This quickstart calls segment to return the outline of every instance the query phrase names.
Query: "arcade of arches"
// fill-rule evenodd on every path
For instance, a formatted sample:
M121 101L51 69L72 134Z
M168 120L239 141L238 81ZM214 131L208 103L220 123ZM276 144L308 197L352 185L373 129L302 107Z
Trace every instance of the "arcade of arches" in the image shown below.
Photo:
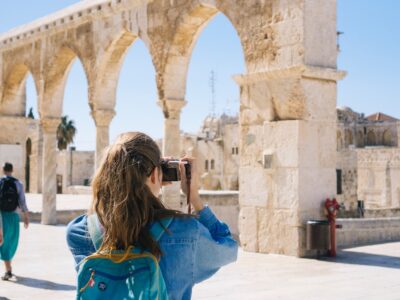
M119 73L126 51L136 38L140 38L149 50L156 72L159 103L164 115L164 135L163 154L170 156L179 156L180 114L185 104L186 76L192 50L200 31L216 13L222 13L229 19L236 30L242 44L247 73L234 77L240 88L240 197L240 215L239 219L240 241L243 248L252 251L300 256L313 254L305 250L305 220L319 218L321 201L336 192L335 154L336 150L336 97L337 81L346 74L337 70L336 21L336 0L315 1L253 0L151 0L95 0L84 1L38 21L10 31L0 36L0 121L4 129L0 135L0 144L26 144L30 123L25 117L25 77L31 71L36 86L43 142L41 147L43 161L37 163L42 172L43 224L56 224L56 131L62 112L64 87L69 69L74 59L79 58L87 75L89 104L96 126L96 162L109 142L109 125L115 114L116 92ZM179 193L176 185L165 192L164 199L170 207L180 208ZM21 141L12 133L18 131L27 133ZM267 157L273 157L269 165L262 163Z

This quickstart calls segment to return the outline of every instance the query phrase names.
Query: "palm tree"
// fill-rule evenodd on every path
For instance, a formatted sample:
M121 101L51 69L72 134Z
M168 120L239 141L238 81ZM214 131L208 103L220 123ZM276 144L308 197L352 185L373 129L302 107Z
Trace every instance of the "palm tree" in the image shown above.
M68 120L68 116L64 116L61 118L61 122L57 130L57 139L58 143L57 143L59 151L60 150L65 150L69 144L73 143L73 140L77 131L77 130L74 125L74 121L72 120Z

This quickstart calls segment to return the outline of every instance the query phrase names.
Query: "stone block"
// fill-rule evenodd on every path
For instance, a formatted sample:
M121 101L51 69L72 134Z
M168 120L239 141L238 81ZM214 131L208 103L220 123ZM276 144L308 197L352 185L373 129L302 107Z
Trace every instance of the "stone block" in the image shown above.
M257 208L253 207L241 207L239 215L239 233L240 243L243 249L247 251L255 252L259 252L258 239L258 221Z
M301 211L305 211L309 210L314 211L320 211L321 207L321 203L325 201L326 198L333 198L336 194L336 176L335 169L309 168L303 168L299 170L299 202L298 204Z
M304 42L306 50L305 57L305 64L320 66L336 68L337 51L336 36L337 27L336 26L336 0L317 1L311 0L305 0L304 3L303 17L304 23Z
M305 95L306 100L305 103L305 109L304 116L305 120L325 122L336 122L336 108L337 90L337 86L336 82L332 81L324 80L319 80L315 78L303 78L301 81L301 87L302 91Z
M296 225L297 216L295 212L290 210L272 210L268 208L259 208L257 211L258 215L259 225L258 237L259 243L259 251L263 253L272 253L289 255L298 256L300 248L299 229Z
M241 167L239 171L240 177L240 186L241 188L239 198L239 202L241 206L252 206L263 207L267 206L271 193L272 185L272 181L270 177L263 168L259 167L258 168L252 167Z

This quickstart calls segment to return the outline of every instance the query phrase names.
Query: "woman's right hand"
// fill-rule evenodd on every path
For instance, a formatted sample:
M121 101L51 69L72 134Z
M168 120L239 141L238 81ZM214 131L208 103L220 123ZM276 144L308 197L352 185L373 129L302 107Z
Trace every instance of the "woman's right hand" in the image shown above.
M0 231L0 247L3 243L3 232L1 228Z
M180 167L181 179L181 188L185 195L187 195L187 183L185 170L184 161L188 162L191 166L191 172L190 193L190 202L193 206L196 211L201 211L204 207L204 205L201 200L199 194L199 180L197 168L197 163L195 158L187 156L183 156L185 157L181 158L181 162L179 166Z

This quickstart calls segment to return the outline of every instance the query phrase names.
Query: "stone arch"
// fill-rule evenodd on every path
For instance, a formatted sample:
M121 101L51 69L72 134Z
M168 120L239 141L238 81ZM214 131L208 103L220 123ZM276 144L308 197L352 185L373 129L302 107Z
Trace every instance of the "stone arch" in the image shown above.
M158 74L157 82L159 89L159 95L160 99L168 98L177 99L183 99L186 91L186 82L188 69L191 57L195 44L203 30L215 16L219 13L223 14L230 22L237 34L241 43L241 48L244 49L243 45L243 41L239 34L237 27L228 14L214 6L201 4L196 6L188 12L183 15L178 21L173 39L168 51L166 61L164 73ZM246 66L245 56L243 58Z
M95 83L93 87L91 87L89 98L91 110L94 110L98 108L105 109L114 109L115 106L116 94L120 72L126 55L129 49L138 37L127 31L123 31L114 39L106 49L103 55L99 59L95 74L96 77L94 81Z
M31 72L35 85L37 92L39 88L38 80L36 80L36 76L32 73L27 65L21 63L14 66L6 77L0 106L0 110L2 114L8 115L21 116L25 116L26 94L26 79Z
M386 146L392 146L392 135L390 130L388 129L384 131L383 136L383 145Z
M358 131L357 134L356 138L357 146L358 147L364 147L364 135L362 131Z
M349 147L348 146L353 144L353 136L352 132L348 129L346 129L345 132L345 147Z
M374 131L372 130L370 130L367 135L367 145L370 146L375 146L376 144L376 135Z
M75 59L79 59L83 67L89 88L91 85L91 75L89 63L80 56L79 52L70 47L64 46L59 49L54 57L48 61L45 69L44 92L42 99L40 99L38 108L41 118L46 117L54 117L56 118L61 117L65 86L71 67Z

